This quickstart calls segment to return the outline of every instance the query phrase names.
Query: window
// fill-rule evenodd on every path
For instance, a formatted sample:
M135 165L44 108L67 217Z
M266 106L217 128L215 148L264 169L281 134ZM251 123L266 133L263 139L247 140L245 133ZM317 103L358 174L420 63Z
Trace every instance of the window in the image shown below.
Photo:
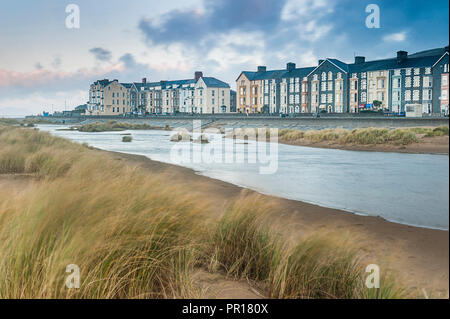
M325 95L327 94L322 94L321 97L321 103L326 103L327 96Z
M447 100L448 98L448 94L447 90L442 90L441 95L442 100Z
M367 88L367 80L361 80L361 88L362 90L366 90Z
M394 75L396 76L400 76L401 74L400 70L401 71L400 69L396 69L395 71L394 69Z
M393 87L396 88L401 88L401 78L395 78L393 82Z
M400 92L396 91L394 92L393 93L393 101L398 102L399 100L399 93Z
M419 90L414 90L413 93L413 101L419 101L420 99L420 95L419 97L420 93Z
M325 72L323 72L321 77L322 81L326 81L327 80L327 76Z
M448 75L442 75L442 86L447 86L448 84Z
M361 102L366 102L367 100L367 93L366 92L362 92L361 95Z
M327 82L322 82L321 85L321 89L322 91L326 91L327 89Z
M411 69L409 68L405 70L405 74L408 76L412 75L411 74Z
M413 85L415 87L419 87L420 85L420 77L418 76L414 76Z
M423 87L431 87L432 85L432 78L430 76L426 76L424 77L423 78Z
M425 74L431 74L431 67L427 67L426 69L425 67Z
M432 100L432 90L428 89L424 89L426 90L423 90L423 100Z
M362 74L361 72L361 77L362 79L366 79L367 75L366 71L365 73L364 71Z
M405 80L405 87L411 87L411 77L406 77Z
M405 101L410 101L411 99L411 92L410 90L406 90L405 93Z
M415 75L419 75L420 73L420 68L416 68L415 67L414 72Z
M328 72L328 80L332 80L333 78L333 74L330 70L330 72Z

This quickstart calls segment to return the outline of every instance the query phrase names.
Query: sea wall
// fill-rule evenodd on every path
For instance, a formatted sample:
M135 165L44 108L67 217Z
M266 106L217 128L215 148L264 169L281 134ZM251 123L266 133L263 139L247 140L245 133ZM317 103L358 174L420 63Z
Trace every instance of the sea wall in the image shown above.
M434 126L449 125L449 119L441 117L411 118L364 116L322 116L319 118L302 116L285 118L262 116L217 115L189 116L183 115L173 116L143 117L138 118L120 117L109 117L105 116L93 117L45 117L46 121L51 121L57 124L85 124L95 122L103 122L112 120L136 124L141 123L146 123L151 125L164 127L168 125L173 128L182 127L190 129L200 127L205 128L210 126L231 127L229 128L251 127L260 128L265 127L280 128L278 129L288 128L304 130L311 129L339 128L352 129L356 128L377 127L396 128L401 127ZM35 119L44 119L45 118L33 117Z

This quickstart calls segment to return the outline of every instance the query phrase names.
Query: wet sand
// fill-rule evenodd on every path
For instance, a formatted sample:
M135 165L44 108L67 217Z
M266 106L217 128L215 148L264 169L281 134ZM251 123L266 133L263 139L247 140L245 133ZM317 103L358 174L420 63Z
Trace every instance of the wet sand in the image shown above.
M389 222L381 218L361 216L338 210L318 206L298 201L290 200L260 194L261 200L270 202L273 206L274 224L287 236L293 238L316 232L345 234L349 240L359 247L366 263L380 263L388 270L393 270L401 284L406 287L415 289L416 297L448 298L449 284L449 232L416 227ZM142 156L109 152L116 160L123 160L131 164L137 164L151 172L165 173L172 182L185 187L195 196L203 199L207 198L215 203L215 209L219 217L230 202L244 193L255 194L257 193L222 181L199 175L191 169L154 161Z

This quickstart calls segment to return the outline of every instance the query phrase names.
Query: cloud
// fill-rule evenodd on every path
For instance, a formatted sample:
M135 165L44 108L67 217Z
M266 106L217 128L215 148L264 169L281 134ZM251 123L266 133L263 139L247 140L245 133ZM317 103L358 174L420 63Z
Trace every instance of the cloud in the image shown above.
M62 63L62 60L60 56L56 56L52 59L54 60L51 62L52 67L56 69L59 69Z
M281 16L281 20L286 21L292 21L306 17L314 16L326 14L333 12L333 7L330 1L326 0L288 0L284 6L282 10Z
M89 50L89 52L93 54L98 61L106 62L111 60L112 56L111 52L107 50L100 47L96 47Z
M205 0L203 8L192 8L180 10L173 10L160 17L142 19L139 23L139 27L148 42L155 44L178 42L188 45L195 45L209 35L215 33L222 33L237 28L248 31L263 30L269 31L274 29L280 21L281 11L285 0L276 1L266 0Z
M280 56L289 56L294 62L300 60L301 66L315 58L313 43L320 41L333 29L332 19L327 18L334 10L334 0L205 0L202 7L194 7L171 10L161 15L141 19L138 26L149 49L149 54L168 69L174 70L177 64L191 71L195 68L210 72L228 82L232 85L236 75L243 69L251 69L258 64L284 66L286 62ZM156 69L160 68L149 57L149 64ZM166 49L167 55L157 56ZM304 58L307 52L308 58ZM288 50L289 54L284 54ZM175 52L174 47L179 53Z
M407 36L407 32L405 31L400 31L402 32L393 33L386 35L383 37L383 41L388 42L403 42L405 41Z

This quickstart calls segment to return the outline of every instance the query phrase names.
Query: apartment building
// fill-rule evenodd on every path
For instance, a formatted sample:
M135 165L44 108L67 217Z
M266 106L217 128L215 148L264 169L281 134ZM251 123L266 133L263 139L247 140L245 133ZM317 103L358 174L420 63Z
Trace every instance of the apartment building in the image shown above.
M294 63L288 63L285 70L278 70L268 71L266 67L258 67L256 72L243 71L236 81L237 95L237 111L243 113L257 113L286 114L326 112L331 113L355 113L367 110L377 111L382 110L397 113L404 113L408 105L421 105L423 114L448 114L449 50L448 46L407 55L407 51L398 51L396 57L382 60L368 61L362 56L355 57L354 63L346 63L337 59L330 58L319 60L316 67L296 68Z
M108 79L104 79L95 82L90 86L88 107L86 111L86 115L121 115L130 112L131 109L130 104L130 98L129 85L120 84L118 80L109 81Z
M205 77L201 76L198 80L195 85L194 104L194 113L205 114L228 113L230 112L230 86L226 83L211 77Z
M232 99L236 97L231 95L230 88L228 84L213 77L204 77L202 72L196 72L193 79L169 81L152 82L148 83L146 78L143 78L141 82L127 83L119 83L119 80L109 81L108 79L97 81L91 85L89 95L89 103L87 115L121 115L129 113L150 114L196 113L203 114L226 113L231 111Z

